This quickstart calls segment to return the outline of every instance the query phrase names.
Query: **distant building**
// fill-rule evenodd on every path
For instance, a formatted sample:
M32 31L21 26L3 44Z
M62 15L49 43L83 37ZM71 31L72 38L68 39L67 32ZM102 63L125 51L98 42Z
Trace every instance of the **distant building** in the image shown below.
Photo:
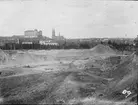
M20 43L23 44L39 44L39 39L37 38L22 38L21 40L20 38Z
M53 45L57 46L60 45L56 42L51 40L40 40L39 43L41 45Z
M33 42L25 41L23 42L21 43L23 44L33 44Z
M16 39L25 38L25 36L23 35L13 35L12 38Z
M85 39L81 39L78 41L83 42L90 42L92 40L88 38L83 38Z
M36 28L35 30L26 30L24 33L25 37L28 38L43 37L42 36L42 31L40 30L39 32Z
M6 44L19 44L19 39L17 39L10 37L0 37L0 45L2 45L2 46Z
M52 29L52 39L55 40L65 40L65 38L64 37L60 35L60 32L58 36L55 35L55 29Z

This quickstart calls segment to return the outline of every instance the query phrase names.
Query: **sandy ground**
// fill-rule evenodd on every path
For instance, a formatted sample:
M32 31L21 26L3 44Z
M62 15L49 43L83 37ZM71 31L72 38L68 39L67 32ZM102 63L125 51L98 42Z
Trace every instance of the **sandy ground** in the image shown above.
M97 48L89 50L76 50L72 49L70 50L51 50L47 51L43 50L38 51L34 50L24 51L18 51L15 53L11 53L8 57L8 62L4 63L0 67L0 103L3 104L58 104L62 105L62 103L68 104L85 105L135 105L136 101L137 91L137 77L138 65L137 58L134 54L128 55L119 55L115 53L111 49L103 51L103 53L96 53L102 49L94 51ZM131 90L132 94L127 98L124 97L126 96L120 93L125 89Z

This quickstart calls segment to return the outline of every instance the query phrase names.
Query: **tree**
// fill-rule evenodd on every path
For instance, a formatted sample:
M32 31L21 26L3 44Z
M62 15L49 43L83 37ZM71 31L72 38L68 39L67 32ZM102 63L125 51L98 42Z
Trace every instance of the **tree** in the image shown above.
M87 43L81 43L80 46L80 48L89 49L90 47L91 46Z

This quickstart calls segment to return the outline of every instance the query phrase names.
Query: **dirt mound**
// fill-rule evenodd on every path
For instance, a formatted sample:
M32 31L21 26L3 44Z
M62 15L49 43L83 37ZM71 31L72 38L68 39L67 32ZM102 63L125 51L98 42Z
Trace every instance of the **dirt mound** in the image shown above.
M138 67L137 63L135 59L135 54L132 54L132 55L125 57L120 64L119 64L114 68L110 71L106 72L107 75L109 72L110 77L114 79L111 81L110 81L108 90L107 94L108 92L107 97L109 99L120 100L125 99L125 97L122 93L123 90L125 89L129 91L131 91L132 94L129 97L129 98L136 95L137 94L137 90L138 78L137 79L138 75Z
M115 51L108 46L107 46L100 44L94 47L95 48L90 49L93 53L102 54L115 54Z
M0 65L3 64L4 64L8 61L8 57L6 53L2 52L4 51L0 49Z
M29 104L27 103L36 104L45 104L52 103L50 104L65 103L69 103L72 101L77 101L72 104L78 105L79 101L81 105L89 105L93 104L98 105L132 105L126 102L131 102L132 100L136 100L135 98L137 91L137 86L136 86L138 79L137 80L138 72L138 67L137 56L134 54L127 56L122 57L113 55L107 58L101 58L105 55L100 55L89 58L89 53L85 53L86 49L83 54L77 51L69 50L71 52L66 51L62 54L56 55L59 53L52 50L52 54L50 51L42 51L42 53L37 51L34 54L34 51L28 52L23 52L14 54L12 62L15 64L28 64L32 62L38 62L43 60L39 56L42 55L55 57L59 56L59 61L66 63L53 63L48 63L42 66L36 66L30 67L32 66L20 67L18 68L16 67L11 70L6 68L2 70L2 75L0 79L0 86L2 94L4 98L4 103L13 103ZM122 92L124 89L133 92L127 99ZM50 69L52 68L52 72L47 72L39 70L42 68L49 69L49 64L50 64ZM84 55L87 59L78 58L74 60L73 57L76 57ZM100 67L106 63L105 67L105 71L102 71ZM65 60L62 58L67 58L67 57L73 60ZM63 64L66 68L63 70L61 70ZM54 72L56 66L59 71ZM112 69L107 70L107 67L109 67ZM106 54L108 50L104 49ZM127 103L118 103L123 101ZM72 51L75 52L71 55ZM87 58L85 55L88 55Z
M96 89L96 93L102 90L105 90L103 91L102 91L105 99L114 100L119 101L125 99L127 100L128 99L124 97L126 96L122 94L122 91L125 89L132 92L133 93L129 96L129 100L134 100L136 101L135 97L137 92L136 92L137 90L138 78L138 65L137 56L134 54L132 54L128 56L112 56L105 59L103 59L99 60L99 65L101 65L101 69L100 67L98 68L91 67L90 69L85 70L88 75L89 73L90 77L92 77L89 79L93 80L92 83L99 84L101 79L100 78L100 77L104 79L104 78L109 81L106 84L106 80L103 86L102 85L98 85L104 89ZM89 76L80 75L78 76L82 78L84 79L82 80L86 79L85 83L86 82L90 81L88 79ZM104 66L103 68L106 70L102 70L102 66ZM78 77L77 75L73 76L76 78ZM91 78L96 77L97 74L97 78ZM94 79L97 81L95 83ZM108 87L104 87L104 85L106 86ZM99 70L99 74L98 72ZM87 85L86 87L88 87ZM87 88L86 90L88 90ZM86 95L86 92L85 93Z
M133 54L129 56L127 56L124 58L122 60L118 65L113 68L112 75L114 78L118 78L129 74L129 73L133 72L133 70L135 66L134 67L135 63L133 62L134 58L134 54Z
M11 62L9 63L14 64L20 64L21 65L34 63L42 61L42 58L38 56L31 53L25 52L21 52L23 53L18 53L13 55L11 59Z

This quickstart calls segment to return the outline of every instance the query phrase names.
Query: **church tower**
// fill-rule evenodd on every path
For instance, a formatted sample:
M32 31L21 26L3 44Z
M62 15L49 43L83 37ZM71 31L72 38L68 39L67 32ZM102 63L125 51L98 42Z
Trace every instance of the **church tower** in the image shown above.
M52 39L56 38L55 37L55 29L52 29Z

